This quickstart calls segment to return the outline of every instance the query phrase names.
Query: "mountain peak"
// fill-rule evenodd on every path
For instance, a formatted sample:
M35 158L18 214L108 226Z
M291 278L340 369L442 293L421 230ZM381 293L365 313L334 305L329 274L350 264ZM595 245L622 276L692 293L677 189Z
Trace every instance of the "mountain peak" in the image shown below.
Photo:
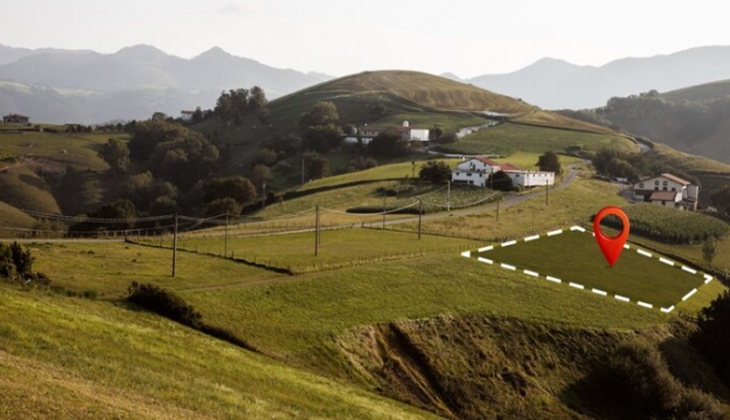
M120 56L126 58L133 57L139 59L154 59L167 56L167 54L159 49L153 46L144 44L140 44L132 46L122 48L113 55Z
M193 59L208 58L229 58L234 56L224 50L221 47L215 46L202 53Z

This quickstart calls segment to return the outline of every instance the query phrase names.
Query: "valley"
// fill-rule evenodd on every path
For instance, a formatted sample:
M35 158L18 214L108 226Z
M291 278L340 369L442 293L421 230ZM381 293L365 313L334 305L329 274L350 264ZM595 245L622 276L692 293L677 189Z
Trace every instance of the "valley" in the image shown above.
M540 109L519 100L420 72L367 72L326 82L271 101L232 91L230 98L247 98L246 106L219 107L197 122L183 122L161 116L104 132L67 132L67 125L20 133L12 127L0 127L0 231L5 245L17 240L31 254L33 271L0 280L0 365L8 372L0 381L0 418L284 418L615 419L697 415L720 419L730 411L730 391L722 376L691 342L696 320L715 299L727 293L730 239L720 233L713 237L717 252L708 262L700 242L670 243L662 236L633 232L629 243L654 254L652 260L634 252L625 252L614 269L608 268L590 234L592 217L602 206L631 206L620 192L626 186L597 173L590 159L605 150L632 157L640 154L693 175L730 173L725 164L648 141L641 149L628 134ZM451 183L451 172L464 158L439 155L492 155L493 163L535 172L548 151L554 151L562 167L553 185L495 190ZM366 127L405 127L452 133L462 128L497 123L447 143L411 141L402 153L395 153L402 142L396 135L391 154L378 154L361 140ZM621 393L621 366L628 366L667 402L661 412ZM429 180L419 172L434 160L449 166L447 179ZM646 215L646 232L672 224L687 229L679 210L673 210L663 225ZM562 235L480 252L485 247L562 229ZM126 159L112 159L100 152L115 138L128 146ZM602 291L605 295L545 280L546 274ZM147 304L130 300L142 284L148 289ZM360 141L349 145L341 139L358 129ZM24 261L3 250L17 272ZM328 170L316 173L312 163L326 161ZM677 262L677 268L658 262L659 256ZM725 226L723 219L697 214ZM626 354L636 365L620 364ZM630 296L631 305L613 296ZM340 139L332 148L324 139Z

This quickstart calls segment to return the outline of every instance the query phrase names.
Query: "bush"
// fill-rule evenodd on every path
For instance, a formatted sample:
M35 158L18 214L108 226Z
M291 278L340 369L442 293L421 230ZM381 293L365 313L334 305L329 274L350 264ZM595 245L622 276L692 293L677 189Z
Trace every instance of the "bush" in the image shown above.
M422 165L419 174L420 179L432 182L432 183L437 184L443 183L451 179L452 172L450 166L443 161L429 161Z
M698 317L697 324L698 328L691 338L690 343L702 353L705 357L713 366L720 377L724 380L726 384L730 384L730 291L725 290L722 294L712 301L710 305L702 309Z
M153 284L141 284L137 282L133 282L128 289L128 295L127 299L131 302L169 319L194 328L199 329L202 324L202 316L192 306L188 304L181 298L173 293Z
M665 415L678 405L681 387L670 373L666 364L657 350L653 347L641 342L633 341L620 346L607 360L604 381L605 391L615 400L632 406L643 413L653 415L663 414Z

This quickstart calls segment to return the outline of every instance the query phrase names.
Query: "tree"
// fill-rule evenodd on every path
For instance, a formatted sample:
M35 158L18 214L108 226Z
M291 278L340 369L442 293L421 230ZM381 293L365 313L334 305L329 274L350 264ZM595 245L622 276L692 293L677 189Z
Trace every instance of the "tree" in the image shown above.
M132 137L128 144L131 159L138 161L146 161L154 151L158 144L171 141L188 135L189 130L181 125L158 120L150 120L131 125Z
M503 171L499 171L495 173L490 175L487 180L487 185L491 186L492 189L502 191L510 191L514 190L513 182L511 178Z
M709 236L704 242L702 247L702 251L703 259L706 263L711 264L714 258L718 252L716 241L714 236Z
M246 178L242 176L231 176L229 177L215 177L205 182L204 189L203 199L205 203L211 203L216 200L226 198L234 199L238 203L242 205L256 200L256 193L254 185Z
M422 165L419 174L420 179L429 181L435 184L443 183L451 179L451 174L452 174L450 166L443 161L429 161Z
M316 155L308 158L306 167L308 179L317 179L322 178L328 175L329 171L329 160L321 156Z
M700 351L714 367L716 371L725 382L726 384L730 384L730 291L725 290L721 295L711 302L711 304L700 311L697 321L697 330L691 338L689 342Z
M717 208L722 212L726 214L730 214L730 184L729 184L716 191L712 193L711 198L713 204Z
M235 215L240 214L242 209L242 205L232 198L228 197L225 198L217 199L207 204L206 209L205 215L209 217L224 214Z
M371 154L377 157L398 157L406 155L408 151L408 143L396 132L392 132L388 131L379 133L368 145Z
M305 149L315 151L319 153L324 153L337 148L341 145L343 138L343 134L340 128L332 124L327 125L322 125L310 126L305 130L303 138L303 145Z
M130 151L126 142L120 139L111 138L102 146L97 155L108 164L115 173L119 174L125 171L130 162Z
M87 234L91 232L109 230L124 230L131 229L134 225L134 220L137 216L136 208L130 200L124 199L119 199L106 204L94 211L87 213L88 218L101 219L114 219L106 222L98 221L83 221L69 227L69 233L78 233Z
M558 155L552 151L548 151L539 157L537 164L541 171L547 171L554 172L558 174L562 173L561 163L560 163Z
M301 115L300 120L300 128L305 130L310 127L321 126L336 125L340 118L337 107L333 102L327 101L319 101L312 105L311 110Z
M254 166L261 164L262 165L270 166L274 165L277 161L277 153L269 148L261 148L254 159Z
M248 108L253 112L257 112L262 109L267 105L268 101L262 88L258 86L252 87L248 101Z
M201 108L200 107L196 107L195 111L193 112L191 120L193 124L200 123L203 119L204 115Z
M264 183L270 181L272 178L272 174L271 170L268 166L261 164L254 166L251 176L251 179L256 186L260 188Z
M433 142L439 144L449 144L454 143L458 141L458 137L453 133L445 133L447 134L442 134L437 137L433 138Z
M227 92L223 91L218 99L214 110L214 114L225 121L232 122L236 125L240 125L243 119L243 117L250 113L250 92L246 89L232 89Z
M441 127L437 124L434 124L434 128L431 131L433 138L433 140L439 140L439 138L443 135L443 131Z

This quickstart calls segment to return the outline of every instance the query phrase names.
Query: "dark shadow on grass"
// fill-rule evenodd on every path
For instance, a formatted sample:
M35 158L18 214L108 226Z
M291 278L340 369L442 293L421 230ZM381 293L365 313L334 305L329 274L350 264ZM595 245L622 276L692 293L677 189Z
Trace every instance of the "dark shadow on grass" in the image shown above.
M697 350L686 341L676 337L671 337L659 343L659 348L668 365L670 372L685 386L702 390L702 391L712 395L724 403L730 403L730 391L727 386L723 383L715 373L714 369Z
M43 181L38 178L35 178L29 175L23 174L21 174L18 179L26 184L41 190L46 190L48 189L46 185Z

